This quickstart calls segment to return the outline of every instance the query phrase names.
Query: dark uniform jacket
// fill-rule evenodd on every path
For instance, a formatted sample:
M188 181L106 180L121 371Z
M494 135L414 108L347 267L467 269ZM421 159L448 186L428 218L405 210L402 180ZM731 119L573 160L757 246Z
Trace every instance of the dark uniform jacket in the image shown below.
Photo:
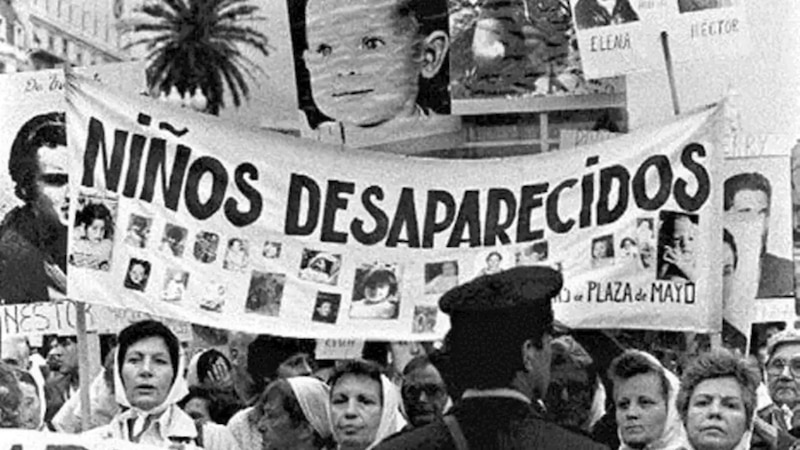
M606 446L597 443L586 437L564 429L544 419L542 414L533 406L518 399L502 397L464 398L460 404L450 412L456 417L471 450L516 449L561 450L607 450ZM457 449L446 424L441 420L437 421L424 427L402 432L383 441L375 450L422 449Z

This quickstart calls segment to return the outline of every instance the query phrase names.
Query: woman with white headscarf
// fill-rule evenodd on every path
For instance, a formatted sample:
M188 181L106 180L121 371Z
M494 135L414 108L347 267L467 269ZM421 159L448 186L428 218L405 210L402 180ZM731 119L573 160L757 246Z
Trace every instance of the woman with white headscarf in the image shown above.
M264 391L255 407L260 409L259 429L263 434L263 450L320 450L334 448L329 411L329 387L317 378L305 376L297 376L272 382Z
M120 439L135 443L147 444L166 448L178 444L188 444L211 450L238 450L238 445L225 427L211 424L198 424L176 405L189 392L183 375L183 361L180 357L180 344L176 336L161 322L147 320L133 324L120 331L114 369L115 399L122 409L108 424L87 432L92 436Z
M635 350L628 350L614 359L609 369L609 377L613 383L613 398L616 409L616 418L621 445L619 450L676 450L688 448L686 434L676 404L676 400L680 385L678 378L671 372L663 367L655 357L646 352Z
M362 360L348 360L337 366L328 381L331 387L330 400L330 412L334 436L339 450L368 450L373 448L386 438L400 431L407 424L400 411L402 399L399 390L381 371L380 367L374 363Z

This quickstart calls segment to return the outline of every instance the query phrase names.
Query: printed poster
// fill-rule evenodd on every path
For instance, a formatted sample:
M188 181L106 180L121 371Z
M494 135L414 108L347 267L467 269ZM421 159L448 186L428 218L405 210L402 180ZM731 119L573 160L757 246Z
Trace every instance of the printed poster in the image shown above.
M39 71L0 75L0 155L0 304L25 304L63 298L66 292L67 240L69 193L67 188L68 161L65 121L64 75L62 70ZM145 78L142 63L121 63L75 69L80 73L134 95L145 90Z
M554 303L557 319L576 327L642 328L708 331L719 329L720 303L708 300L721 286L720 270L714 262L699 255L720 253L720 189L711 182L720 170L717 137L719 111L710 109L658 128L645 129L613 141L553 154L479 160L448 160L405 157L336 147L237 126L208 116L176 110L147 99L124 96L76 75L67 91L72 170L70 218L74 218L90 204L103 205L110 212L113 234L91 234L86 225L71 221L69 256L91 249L102 264L69 263L69 297L214 326L220 323L237 330L322 339L428 340L441 338L449 327L448 318L437 308L440 295L453 286L515 265L542 264L561 270L567 284Z
M747 54L751 49L749 27L743 0L570 0L573 21L577 32L577 38L586 77L591 79L647 70L661 70L664 66L665 56L662 44L662 33L667 39L672 62L692 61Z

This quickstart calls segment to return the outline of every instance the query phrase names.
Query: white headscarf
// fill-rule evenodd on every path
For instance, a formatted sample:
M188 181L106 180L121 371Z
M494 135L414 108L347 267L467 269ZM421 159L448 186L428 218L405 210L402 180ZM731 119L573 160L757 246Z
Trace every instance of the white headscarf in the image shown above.
M646 358L657 367L662 369L668 382L668 397L666 401L667 416L664 429L661 436L646 446L644 450L681 450L690 448L683 423L677 408L677 397L680 386L680 382L677 376L662 365L659 360L649 353L643 351L633 350L628 351L638 353ZM619 449L622 450L632 450L629 446L622 441L622 437L618 427L618 434L621 443Z
M160 405L146 411L132 405L127 398L120 371L121 363L120 359L125 357L119 353L119 347L116 348L115 353L114 377L115 397L118 404L126 410L119 414L116 419L126 424L130 419L135 419L132 431L133 435L139 434L144 428L148 416L158 417L162 414L171 406L175 404L185 397L189 392L186 381L183 376L185 369L185 358L178 357L177 367L177 371L174 375L173 382L165 399Z
M286 380L290 386L305 416L309 423L322 438L329 438L332 434L331 420L329 414L329 387L323 382L317 378L305 376L289 377Z
M402 399L399 387L384 375L380 375L382 391L383 401L380 423L377 430L375 440L368 446L366 450L372 449L385 439L390 436L402 430L407 425L406 421L401 413L402 403Z

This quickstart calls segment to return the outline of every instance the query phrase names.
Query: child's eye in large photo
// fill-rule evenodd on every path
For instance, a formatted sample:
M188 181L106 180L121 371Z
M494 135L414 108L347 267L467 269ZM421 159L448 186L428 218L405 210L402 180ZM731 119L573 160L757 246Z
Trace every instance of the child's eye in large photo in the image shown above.
M365 37L362 41L363 47L370 50L374 50L384 46L385 42L381 38L373 37Z
M332 52L332 48L330 45L324 44L320 44L317 48L316 53L324 57L325 56L329 56Z

